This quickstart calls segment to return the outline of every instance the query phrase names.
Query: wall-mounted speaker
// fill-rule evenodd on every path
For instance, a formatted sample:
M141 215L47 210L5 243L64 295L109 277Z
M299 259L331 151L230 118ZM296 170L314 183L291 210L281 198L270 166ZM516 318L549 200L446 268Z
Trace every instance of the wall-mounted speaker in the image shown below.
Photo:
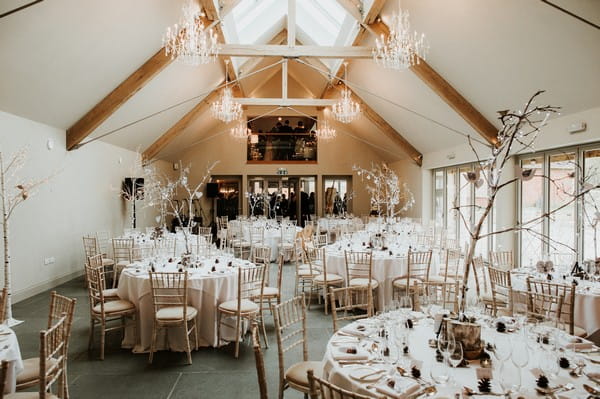
M132 200L134 196L136 200L144 200L144 178L128 177L124 179L122 187L122 193L123 197L127 200Z

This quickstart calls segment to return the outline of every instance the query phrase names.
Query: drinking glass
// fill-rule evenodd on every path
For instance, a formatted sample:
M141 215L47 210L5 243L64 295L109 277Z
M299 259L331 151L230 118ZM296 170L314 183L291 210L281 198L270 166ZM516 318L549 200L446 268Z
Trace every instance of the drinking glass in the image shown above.
M495 337L494 342L495 348L493 352L498 361L502 363L510 358L511 352L511 346L510 339L505 335L499 334Z
M540 355L540 366L544 371L548 375L554 379L558 375L559 369L558 359L554 351L544 351L538 355Z
M519 368L523 368L528 364L529 360L529 353L528 346L524 339L519 338L513 341L512 350L512 360L513 364Z
M521 369L513 367L509 362L505 362L500 365L499 373L500 375L498 379L501 387L504 393L507 394L513 392L518 392L521 387Z
M398 309L399 309L402 316L407 317L412 309L412 299L410 296L406 295L407 296L403 296L398 299Z
M448 361L453 368L457 368L463 360L463 350L462 345L460 342L456 342L454 346L454 350L450 351L448 357ZM456 376L456 371L453 372L454 376L454 380L455 384L459 384L458 383Z
M439 362L434 361L431 366L430 371L430 375L433 381L437 384L443 386L448 383L449 379L449 368L445 365Z

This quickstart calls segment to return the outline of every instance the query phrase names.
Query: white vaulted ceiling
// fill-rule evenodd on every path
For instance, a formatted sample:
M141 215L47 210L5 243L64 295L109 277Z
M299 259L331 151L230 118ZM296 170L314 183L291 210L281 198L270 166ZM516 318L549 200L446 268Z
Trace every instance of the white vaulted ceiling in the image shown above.
M426 61L491 122L496 124L496 110L516 107L537 89L545 89L544 102L561 105L564 115L600 106L600 31L536 0L402 0L402 7L410 11L412 28L426 34L431 48ZM74 0L47 0L0 20L0 109L66 130L161 48L161 41L165 28L178 21L183 1L149 0L106 0L101 2ZM420 152L425 153L456 145L458 133L478 135L465 121L411 71L400 72L383 69L369 59L350 61L348 77L349 85L382 117ZM144 150L167 130L225 78L222 63L191 67L172 62L98 127L87 140L115 131L101 139L126 148ZM297 4L296 39L303 44L351 45L358 29L355 19L334 0L295 0ZM225 19L223 30L228 43L267 44L286 28L288 2L283 0L242 0ZM328 81L313 68L289 60L290 96L320 98ZM392 160L404 157L399 148L362 116L359 121L340 127L379 148L383 158ZM169 156L225 127L204 113L159 155ZM246 96L280 96L281 69L279 65L242 80L241 86ZM554 0L558 4L600 25L600 0ZM388 24L399 3L388 0L382 11L382 19ZM24 4L25 0L6 0L0 3L0 13ZM255 71L276 62L278 58L266 58L253 67ZM326 68L335 72L341 60L322 60ZM237 70L247 59L235 56L233 62ZM367 34L361 45L373 45L373 37ZM365 13L374 1L365 1ZM242 77L252 72L241 70Z

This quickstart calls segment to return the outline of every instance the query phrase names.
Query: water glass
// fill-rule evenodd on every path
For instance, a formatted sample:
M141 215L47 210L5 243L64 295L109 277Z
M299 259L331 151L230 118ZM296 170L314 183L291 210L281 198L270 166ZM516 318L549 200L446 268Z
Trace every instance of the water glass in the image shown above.
M500 374L498 379L501 387L504 393L514 392L518 392L521 388L521 369L513 367L510 363L505 362L500 365L499 374Z
M412 309L413 308L412 299L410 296L406 295L407 296L403 296L398 299L398 310L399 308L401 314L405 317L407 317Z

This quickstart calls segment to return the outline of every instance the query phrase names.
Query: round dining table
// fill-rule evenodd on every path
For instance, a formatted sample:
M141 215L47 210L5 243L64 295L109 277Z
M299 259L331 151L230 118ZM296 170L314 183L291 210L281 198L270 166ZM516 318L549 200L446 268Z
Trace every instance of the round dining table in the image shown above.
M24 368L17 337L13 330L5 325L0 325L0 360L8 362L7 375L5 384L4 393L12 393L16 391L16 380L17 376Z
M238 276L237 267L254 265L248 261L234 258L229 255L216 255L201 259L197 268L188 268L188 304L196 308L198 312L196 320L199 338L199 346L208 346L217 347L225 342L218 342L217 331L217 310L220 303L237 298L237 284ZM133 303L137 310L137 331L131 326L127 327L122 346L126 348L132 348L135 353L148 353L151 343L154 313L148 269L148 261L132 264L124 269L120 277L118 287L118 296ZM166 333L166 329L161 329L157 338L157 350L185 351L185 337L183 331ZM156 272L177 272L179 267L175 262L156 267ZM224 326L221 332L223 341L234 340L234 331Z
M550 388L556 388L553 398L586 398L590 395L583 389L583 384L599 388L590 376L599 377L600 366L591 361L599 358L598 348L590 345L580 352L562 353L558 341L556 350L545 350L532 340L528 341L522 330L501 333L490 327L481 327L481 338L484 342L508 349L509 357L502 361L496 359L495 355L490 355L492 367L481 367L480 360L471 360L457 368L452 368L436 359L436 351L430 344L435 343L434 322L419 312L412 312L409 317L413 322L412 330L405 326L405 318L389 316L383 325L381 317L359 320L343 327L329 339L323 362L323 376L330 382L347 390L374 397L408 398L425 397L427 389L434 398L477 397L501 397L506 389L519 390L511 394L513 398L522 397L527 398L544 397L536 392L537 379L541 373L546 373ZM560 356L579 359L585 366L580 376L572 377L567 368L560 368L558 364ZM490 377L492 396L482 394L478 389L480 380ZM391 337L387 342L388 352L376 350L377 346L384 346L380 331L384 324ZM518 368L511 359L518 355L527 360L525 367ZM506 388L499 383L504 380L515 384L512 388ZM521 379L505 377L507 372L513 376L519 375ZM396 342L395 335L407 337ZM442 375L449 376L449 382L441 379ZM403 350L398 350L397 342L401 342ZM471 396L464 393L469 389L473 390ZM418 374L413 374L413 366L418 370ZM564 339L568 340L572 337L565 335Z

